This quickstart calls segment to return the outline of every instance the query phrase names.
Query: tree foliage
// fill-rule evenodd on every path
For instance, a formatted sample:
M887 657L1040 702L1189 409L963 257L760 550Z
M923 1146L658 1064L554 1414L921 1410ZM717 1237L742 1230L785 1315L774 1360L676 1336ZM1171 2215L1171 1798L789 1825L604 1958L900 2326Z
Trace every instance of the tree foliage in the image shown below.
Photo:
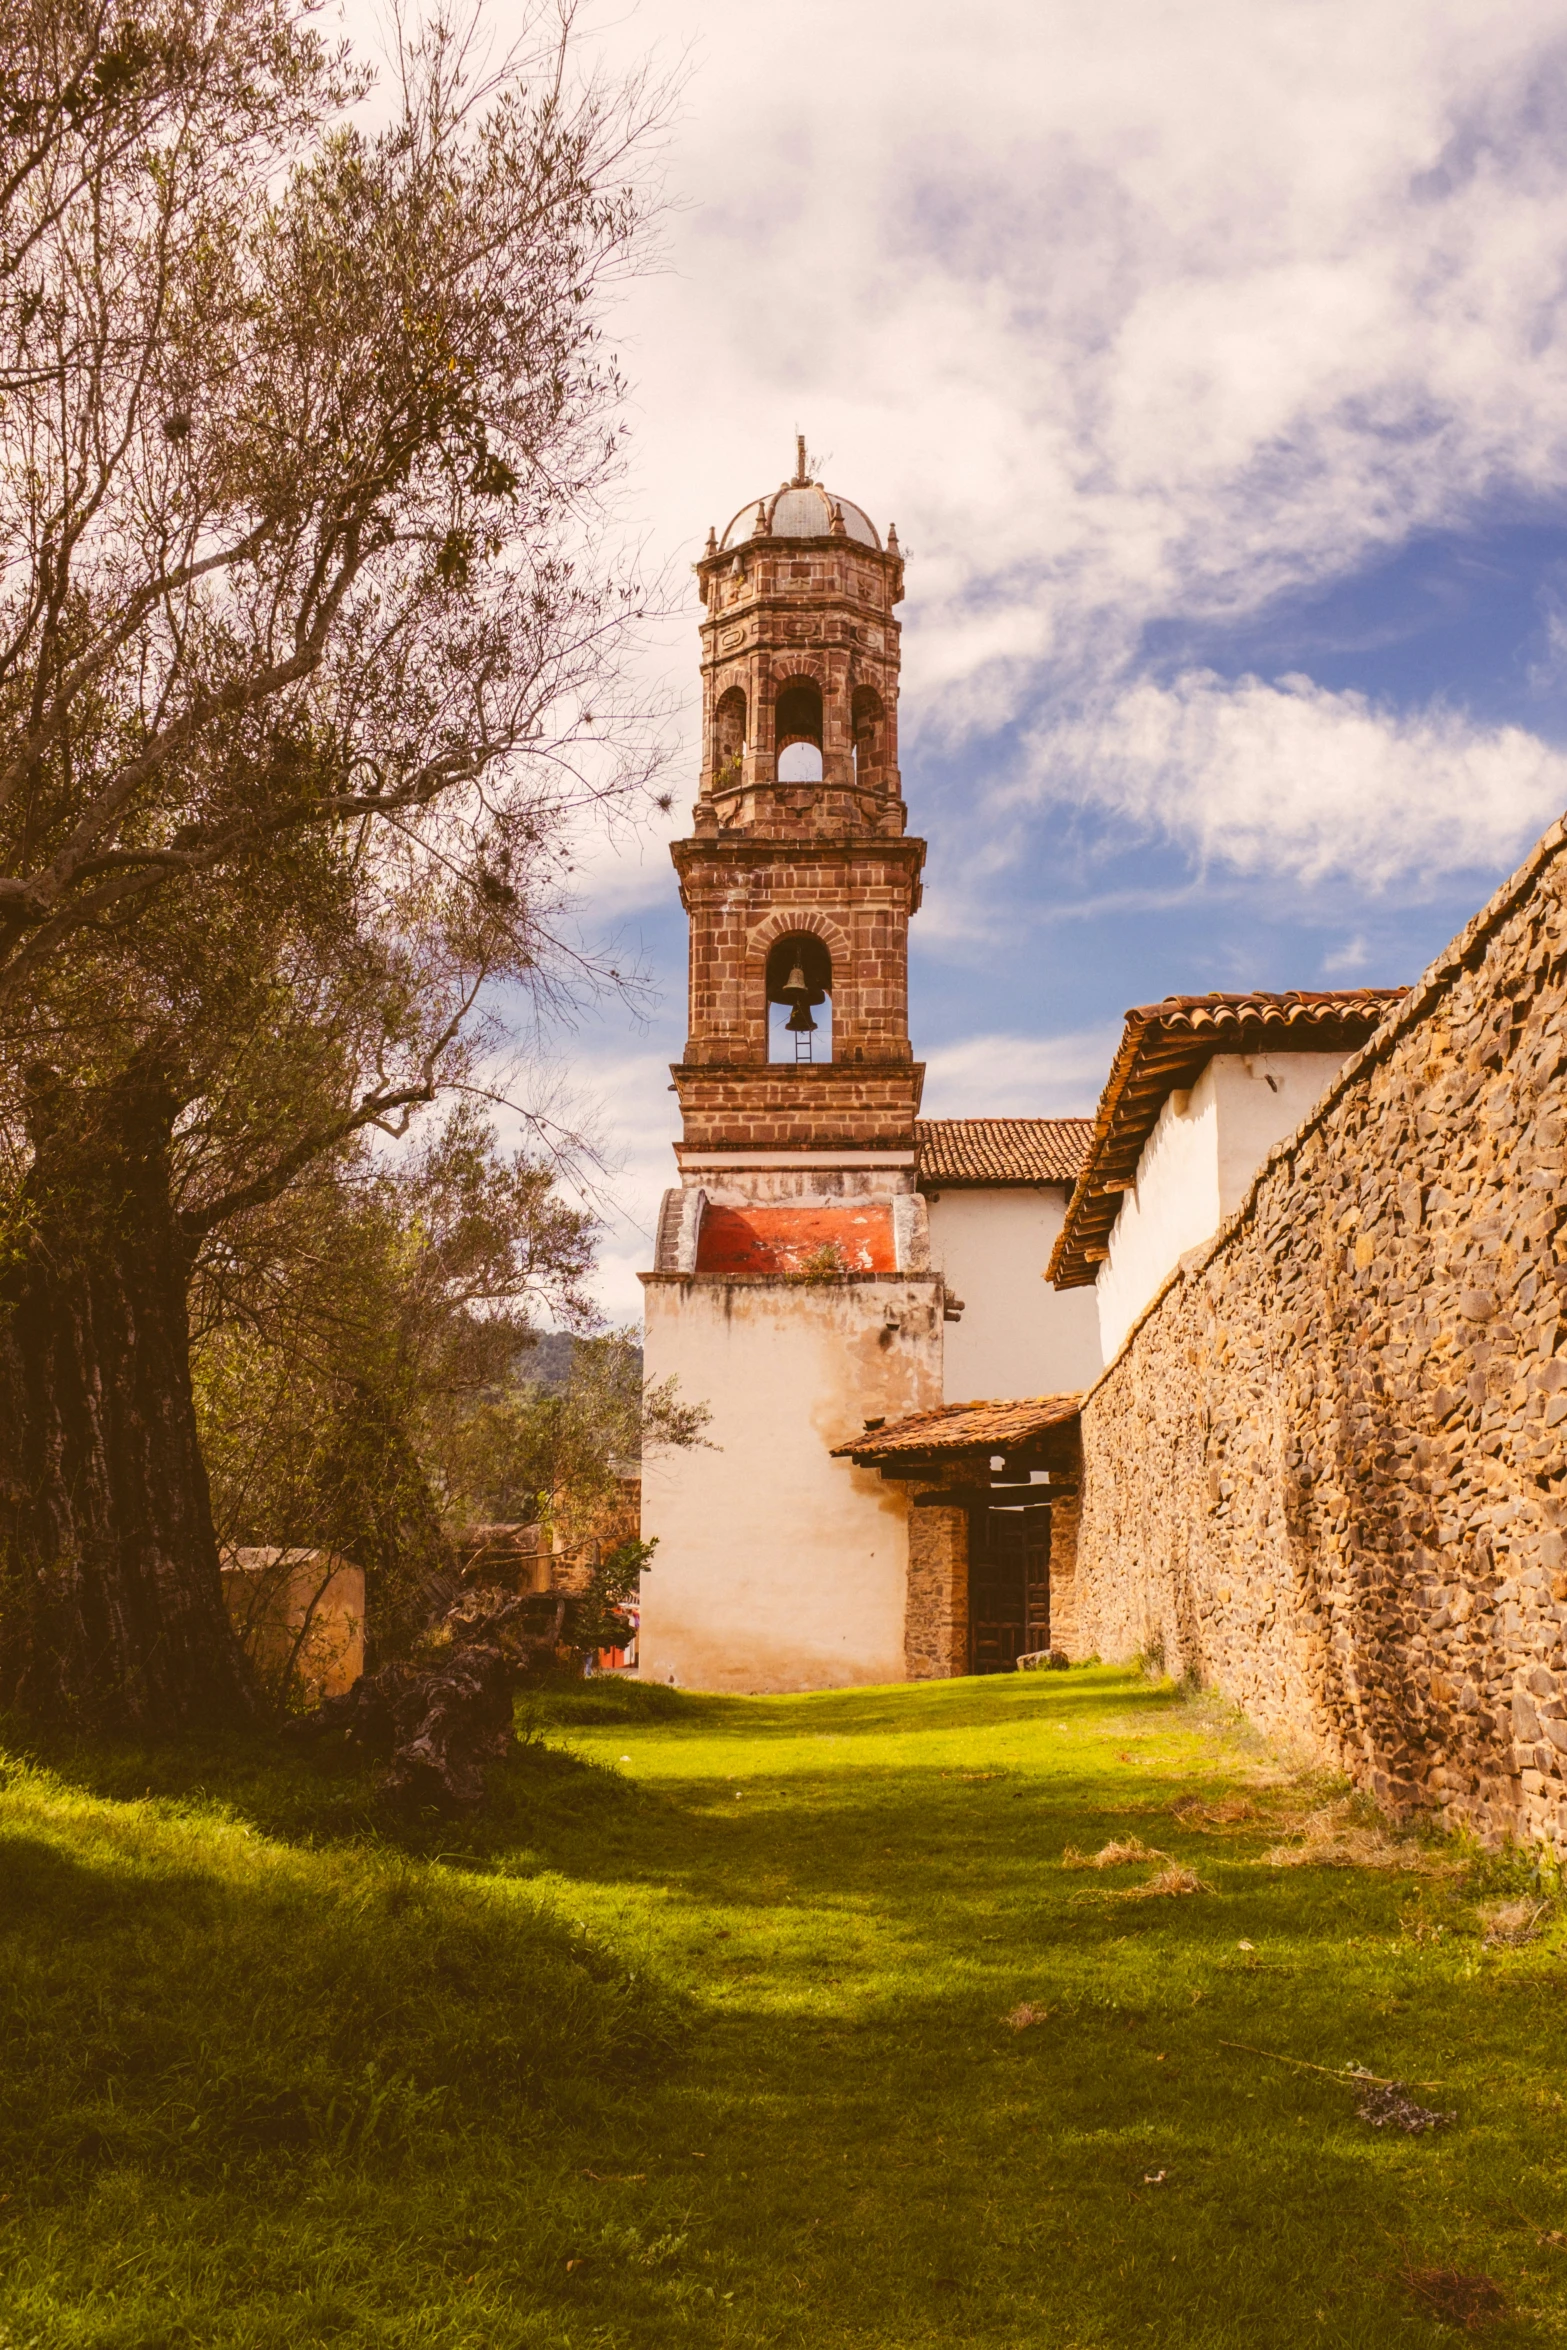
M0 1489L0 1695L152 1729L244 1701L223 1645L215 1540L196 1446L182 1316L192 1274L208 1392L231 1376L267 1265L300 1267L308 1318L313 1251L340 1248L360 1267L410 1244L355 1137L396 1134L446 1087L475 1087L499 1042L494 984L558 995L584 978L559 926L576 833L645 783L650 762L622 725L621 650L641 592L610 560L594 519L618 463L621 382L601 335L602 287L639 254L651 206L640 159L662 103L641 84L602 85L577 71L569 14L528 14L519 48L490 72L474 32L438 17L399 48L391 106L379 130L351 115L366 77L322 41L302 0L26 0L0 22L0 1155L0 1449L25 1468ZM334 1384L334 1409L314 1432L318 1487L394 1495L379 1555L415 1550L423 1458L389 1356ZM430 1288L399 1287L398 1359L440 1386L418 1339L419 1295L445 1301L468 1237L414 1249ZM543 1234L542 1174L516 1165L510 1206ZM473 1347L498 1342L477 1309L440 1323ZM450 1202L463 1194L456 1163L418 1178ZM135 1314L153 1308L161 1346L138 1359ZM449 1152L484 1155L475 1130L446 1129Z
M0 381L0 1002L13 1009L108 973L125 988L170 974L160 923L137 957L138 917L171 893L180 908L326 835L339 888L371 923L391 899L442 938L459 964L529 941L511 917L566 805L626 778L573 755L589 736L630 591L583 559L582 514L615 465L620 379L600 340L594 288L635 249L647 207L622 172L648 112L634 93L571 85L566 44L534 18L532 50L496 77L475 79L476 45L439 19L402 53L400 103L379 135L331 120L354 80L285 0L154 0L131 25L77 0L8 17L0 70L15 97L0 151L0 267L7 290ZM287 899L312 902L309 851ZM158 989L122 1011L156 1025Z

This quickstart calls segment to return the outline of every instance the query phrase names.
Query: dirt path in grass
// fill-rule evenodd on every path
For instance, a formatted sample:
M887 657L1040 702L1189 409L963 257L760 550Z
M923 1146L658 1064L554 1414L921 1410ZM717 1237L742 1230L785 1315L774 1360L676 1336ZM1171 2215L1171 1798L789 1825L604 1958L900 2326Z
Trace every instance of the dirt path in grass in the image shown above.
M678 1719L578 1726L571 1742L643 1791L635 1824L605 1841L593 1866L562 1848L552 1884L582 1917L678 1969L698 2006L697 2054L685 2075L628 2101L590 2163L570 2306L628 2345L664 2340L692 2321L706 2340L898 2349L928 2344L1390 2345L1451 2339L1454 2322L1486 2322L1494 2342L1567 2340L1567 2142L1561 2098L1567 2022L1552 1909L1521 1948L1484 1948L1484 1913L1520 1890L1517 1863L1458 1871L1455 1852L1398 1838L1288 1775L1209 1711L1107 1670L784 1700L692 1700ZM1413 2100L1457 2119L1414 2135L1360 2119L1352 2066L1413 2085ZM650 2243L666 2245L666 2265L632 2273Z

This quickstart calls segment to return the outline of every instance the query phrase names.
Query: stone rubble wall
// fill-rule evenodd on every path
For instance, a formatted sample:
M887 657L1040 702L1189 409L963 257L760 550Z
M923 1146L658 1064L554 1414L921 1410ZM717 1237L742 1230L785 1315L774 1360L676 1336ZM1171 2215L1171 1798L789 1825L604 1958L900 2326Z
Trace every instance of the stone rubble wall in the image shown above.
M969 1521L966 1507L914 1507L917 1495L946 1489L938 1482L921 1481L907 1484L909 1530L905 1644L906 1677L911 1680L964 1676L968 1669L968 1589Z
M1093 1652L1081 1642L1078 1573L1081 1515L1080 1491L1069 1491L1052 1506L1050 1522L1050 1643L1052 1650L1077 1659Z
M1237 1214L1169 1278L1083 1406L1084 1477L1073 1654L1150 1655L1236 1700L1265 1730L1334 1765L1393 1807L1435 1806L1451 1824L1567 1845L1567 1177L1567 837L1559 824L1340 1075L1304 1125L1271 1152Z

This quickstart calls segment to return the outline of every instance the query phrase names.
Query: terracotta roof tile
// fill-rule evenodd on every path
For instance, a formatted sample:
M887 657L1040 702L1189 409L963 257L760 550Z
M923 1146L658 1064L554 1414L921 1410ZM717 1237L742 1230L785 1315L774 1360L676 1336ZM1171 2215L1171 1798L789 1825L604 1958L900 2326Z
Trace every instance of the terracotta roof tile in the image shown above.
M1046 1275L1059 1289L1092 1284L1125 1190L1132 1183L1144 1145L1170 1092L1190 1087L1215 1052L1358 1051L1407 989L1369 989L1177 996L1131 1010L1092 1127L1088 1149Z
M1083 1163L1093 1127L1090 1118L983 1118L916 1122L915 1131L922 1183L952 1187L1012 1184L1074 1184Z
M864 1466L910 1454L958 1453L983 1448L1015 1447L1053 1428L1064 1426L1076 1419L1080 1398L1076 1393L1013 1400L977 1401L950 1405L872 1428L848 1443L834 1448L832 1458L852 1457Z

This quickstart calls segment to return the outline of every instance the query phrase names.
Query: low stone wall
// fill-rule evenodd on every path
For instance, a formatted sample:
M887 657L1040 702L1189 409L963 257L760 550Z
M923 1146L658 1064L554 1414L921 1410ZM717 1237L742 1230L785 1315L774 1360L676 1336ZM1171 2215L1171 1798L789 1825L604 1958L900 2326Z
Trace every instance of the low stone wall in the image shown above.
M1083 1406L1084 1475L1073 1651L1121 1658L1140 1651L1218 1687L1265 1728L1338 1765L1395 1807L1426 1803L1486 1831L1567 1842L1567 1548L1567 1177L1567 854L1559 825L1336 1080L1305 1125L1271 1152L1240 1211L1165 1284Z
M923 1482L906 1486L909 1520L907 1597L905 1623L905 1669L908 1680L962 1676L968 1671L968 1565L969 1519L966 1507L915 1507L917 1495L944 1490L939 1483Z

